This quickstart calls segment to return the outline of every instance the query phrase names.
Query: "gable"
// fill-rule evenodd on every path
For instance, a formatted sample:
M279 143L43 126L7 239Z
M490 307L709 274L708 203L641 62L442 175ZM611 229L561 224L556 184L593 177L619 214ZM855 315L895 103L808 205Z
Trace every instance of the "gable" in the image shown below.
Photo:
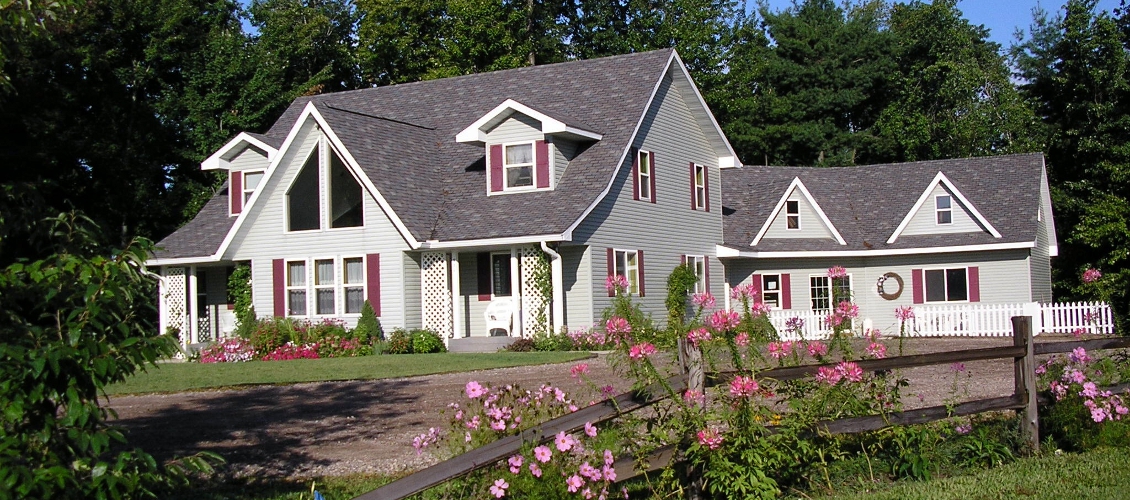
M233 171L250 170L262 170L267 168L269 164L268 153L253 145L248 145L241 151L234 155L229 162L229 170Z
M821 221L816 208L803 194L798 187L793 187L785 197L786 203L771 220L763 238L767 239L788 238L819 239L836 239L828 226ZM788 223L789 213L788 215L789 202L794 202L799 213L799 229L789 229Z
M541 130L541 122L529 116L519 113L514 113L499 124L486 132L486 142L492 144L519 142L524 141L543 140L545 136Z
M902 234L903 236L937 234L951 234L989 232L974 217L967 206L950 190L945 185L939 184L930 191L925 201L911 217ZM939 224L937 221L936 204L939 196L950 198L950 214L951 222L947 224Z
M923 232L918 234L922 235L935 234L964 234L984 232L989 234L992 238L997 239L1002 237L1001 233L984 217L980 211L942 171L938 171L936 175L923 192L895 230L887 240L887 245L896 242L916 218L920 217L919 221L921 225L918 230L928 228L928 220L937 221L936 215L937 205L936 196L943 195L950 196L951 216L961 217L961 212L973 219L980 230L967 231L962 228L945 232ZM938 191L939 187L945 191ZM936 221L935 226L940 226Z

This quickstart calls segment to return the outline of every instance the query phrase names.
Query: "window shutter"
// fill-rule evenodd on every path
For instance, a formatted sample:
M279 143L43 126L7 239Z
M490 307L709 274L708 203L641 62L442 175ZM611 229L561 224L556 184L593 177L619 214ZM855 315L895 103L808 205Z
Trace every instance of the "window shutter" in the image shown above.
M782 309L792 309L791 298L791 279L790 274L780 274L781 300L781 305Z
M274 259L272 262L272 280L274 317L286 317L285 272L284 259Z
M681 265L685 265L686 263L686 256L685 254L681 254L680 257L680 263Z
M615 275L614 258L614 248L607 248L607 271L606 278ZM609 297L615 297L615 291L611 289L607 292Z
M703 168L704 172L704 209L706 212L710 212L710 202L709 179L709 168L704 164Z
M243 200L242 189L243 172L230 172L229 175L230 180L229 185L230 211L234 215L241 213Z
M478 301L490 301L492 296L491 283L491 259L489 251L476 254L477 281L478 295Z
M645 282L644 259L644 254L643 250L637 250L638 278L639 297L645 297Z
M380 254L367 254L365 259L366 263L366 288L367 290L366 297L370 303L376 316L381 316L380 269Z
M693 162L689 162L689 167L690 191L690 201L692 210L697 210L696 195L695 170Z
M924 303L924 292L923 269L912 269L912 284L913 304L920 304Z
M980 302L979 283L979 268L971 266L967 268L967 281L969 290L968 299L971 302Z
M539 140L535 142L535 166L537 181L537 188L548 188L550 184L549 151L548 145L545 140Z
M489 145L489 166L490 192L498 192L502 191L505 182L503 168L503 152L502 145Z
M640 200L639 185L639 150L635 148L631 148L631 154L633 159L632 164L632 180L633 200Z
M753 274L751 277L751 282L753 286L754 286L758 293L758 299L755 300L755 302L763 302L764 298L762 294L763 284L760 274Z
M651 152L648 157L649 159L649 177L650 185L651 203L655 204L657 199L656 189L655 170L655 153Z

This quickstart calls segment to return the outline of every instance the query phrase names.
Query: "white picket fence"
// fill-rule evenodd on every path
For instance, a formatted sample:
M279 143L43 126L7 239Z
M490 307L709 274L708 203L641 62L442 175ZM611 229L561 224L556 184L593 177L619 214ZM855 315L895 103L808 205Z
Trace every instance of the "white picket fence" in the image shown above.
M1012 336L1011 318L1015 316L1032 316L1035 333L1073 333L1077 331L1089 334L1114 334L1113 316L1109 304L1097 302L1055 303L1032 303L1011 304L973 304L913 306L914 317L908 320L905 325L906 335L918 337L969 336ZM770 311L769 318L783 340L800 340L801 336L810 340L829 338L831 331L825 326L824 313L813 311L787 310ZM791 318L798 318L804 323L798 332L789 329L787 325ZM895 332L882 332L887 335L899 335Z

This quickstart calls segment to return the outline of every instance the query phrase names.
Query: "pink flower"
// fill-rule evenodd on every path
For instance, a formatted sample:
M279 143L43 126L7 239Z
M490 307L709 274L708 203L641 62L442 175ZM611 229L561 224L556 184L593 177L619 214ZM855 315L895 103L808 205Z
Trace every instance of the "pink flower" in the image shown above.
M601 474L599 470L591 466L588 462L584 462L580 467L578 473L583 477L588 479L592 481L599 481L601 478Z
M585 422L584 431L587 436L594 438L596 437L598 432L596 427L589 422Z
M751 306L751 314L755 316L768 315L771 310L771 306L764 302L754 302Z
M1073 336L1077 338L1080 337L1086 333L1086 329L1081 327L1074 330L1073 331Z
M1093 268L1089 268L1083 273L1082 278L1083 282L1088 283L1092 283L1098 280L1102 277L1102 273L1098 270Z
M771 342L767 345L768 353L773 359L780 359L789 356L792 352L792 348L793 344L790 342Z
M531 462L529 465L529 469L532 475L539 478L542 476L542 471L539 466L535 463Z
M631 325L626 319L615 316L606 321L606 331L609 335L614 337L625 336L631 332Z
M737 376L730 382L730 394L735 397L739 398L750 397L754 396L759 387L758 383L751 376Z
M703 292L701 293L696 293L692 295L692 303L696 306L705 309L709 309L713 308L716 302L714 297L708 292Z
M759 294L759 288L751 283L734 287L731 291L731 298L738 300L751 299L756 298Z
M645 358L655 353L656 349L652 343L644 343L633 345L629 350L629 358L638 360Z
M509 470L514 474L518 474L522 465L524 461L523 457L520 455L514 455L508 459Z
M859 382L863 380L864 373L861 367L854 362L848 362L844 361L837 365L836 370L842 374L844 378L852 382Z
M554 441L557 449L562 452L570 451L576 443L576 439L562 431L557 434Z
M699 328L690 331L687 335L688 340L693 346L698 347L700 342L705 342L711 340L712 337L710 332L705 328Z
M859 313L859 309L858 305L847 301L840 301L836 309L836 314L845 318L853 318L857 317Z
M711 315L708 323L715 331L725 331L737 327L740 321L738 313L731 311L717 311Z
M1092 382L1087 382L1083 384L1083 390L1078 395L1089 398L1093 398L1098 395L1098 392L1096 384Z
M969 434L972 430L972 426L969 424L962 424L955 427L956 434L965 435Z
M571 376L575 378L588 373L589 369L589 365L586 363L581 363L573 366L570 370Z
M613 466L610 463L603 466L601 470L601 473L606 481L612 482L616 482L617 475Z
M1091 361L1091 359L1083 347L1076 347L1069 356L1069 359L1074 363L1079 363L1083 364L1087 363Z
M828 346L820 341L815 341L808 343L807 348L809 355L813 357L824 356L828 353Z
M487 393L487 390L476 381L469 381L465 387L465 393L468 398L472 399L476 399Z
M694 390L689 389L683 393L683 398L685 403L692 407L705 405L705 396L702 392Z
M544 445L542 445L537 447L533 450L535 458L538 462L545 463L549 461L552 456L552 452L550 448Z
M964 372L966 368L963 362L956 362L952 364L950 368L952 372L959 373Z
M843 374L833 367L819 367L815 378L817 382L821 382L830 385L834 385L839 382Z
M697 438L700 445L704 446L711 450L715 450L719 448L723 442L723 438L715 428L711 427L699 431L697 434Z
M497 498L502 498L506 494L506 490L510 485L503 479L498 479L493 484L490 489L490 493Z
M839 278L843 278L848 276L846 269L841 266L833 266L827 270L827 276L832 279Z
M475 415L465 423L466 427L473 430L477 430L480 425L480 419L479 415Z
M605 466L612 466L614 463L614 456L611 450L606 449L603 453L603 457Z
M833 313L830 313L825 316L824 322L826 326L830 328L834 328L840 326L844 322L845 318L837 314Z
M876 358L884 358L886 355L886 346L880 343L872 342L867 348L866 350L868 354Z
M1093 420L1097 423L1101 423L1107 415L1105 409L1098 407L1092 407L1091 410L1091 415Z
M736 345L743 347L748 346L750 342L749 334L745 332L741 332L736 335L734 340Z
M801 331L804 327L805 323L803 319L799 317L793 317L786 320L785 325L786 330L790 332L797 333Z
M904 322L915 317L913 308L910 306L903 306L896 308L895 313L896 319Z
M566 481L567 486L570 493L576 493L584 485L584 481L579 475L573 474L575 475L570 476Z
M615 274L617 275L611 275L606 278L605 286L607 291L617 293L627 290L630 284L624 275Z
M506 428L506 422L502 420L493 420L490 425L490 429L498 431L504 431Z

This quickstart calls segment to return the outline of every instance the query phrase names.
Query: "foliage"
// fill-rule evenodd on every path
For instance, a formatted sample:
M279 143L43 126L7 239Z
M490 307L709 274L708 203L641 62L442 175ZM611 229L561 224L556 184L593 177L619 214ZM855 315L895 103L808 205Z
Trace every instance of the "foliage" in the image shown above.
M360 317L351 335L362 343L367 344L374 340L382 342L385 338L384 331L379 319L376 316L373 308L370 302L366 299L363 304Z
M395 328L392 332L389 338L384 351L385 354L408 354L412 353L412 339L409 332L401 328Z
M412 353L417 354L439 353L446 352L446 348L442 339L439 334L430 330L422 329L416 329L411 332Z
M504 348L505 351L512 352L529 352L537 350L535 343L531 338L519 338L512 342Z
M253 359L255 354L253 346L248 340L241 338L235 338L216 343L207 347L200 351L199 363L240 362L249 361Z
M235 335L242 338L249 338L255 326L257 320L251 298L251 270L248 264L237 264L228 278L227 288L228 292L228 301L234 305L234 313L236 318Z
M683 264L674 269L667 279L667 297L664 302L668 312L667 323L669 328L681 330L685 321L688 308L688 294L694 290L694 286L697 281L697 276L691 265Z
M533 294L546 306L534 312L536 326L534 331L552 332L552 323L549 312L553 296L552 272L547 253L539 252L532 265Z
M556 333L552 332L534 332L530 339L533 343L534 349L538 351L570 351L574 349L572 341L566 331Z
M1110 357L1094 359L1081 346L1068 356L1053 356L1036 369L1039 376L1039 388L1054 400L1051 405L1041 408L1040 417L1041 434L1052 438L1063 449L1085 450L1101 446L1130 446L1130 421L1123 418L1130 413L1130 408L1120 395L1101 389L1106 385L1126 380L1125 363L1117 363Z

